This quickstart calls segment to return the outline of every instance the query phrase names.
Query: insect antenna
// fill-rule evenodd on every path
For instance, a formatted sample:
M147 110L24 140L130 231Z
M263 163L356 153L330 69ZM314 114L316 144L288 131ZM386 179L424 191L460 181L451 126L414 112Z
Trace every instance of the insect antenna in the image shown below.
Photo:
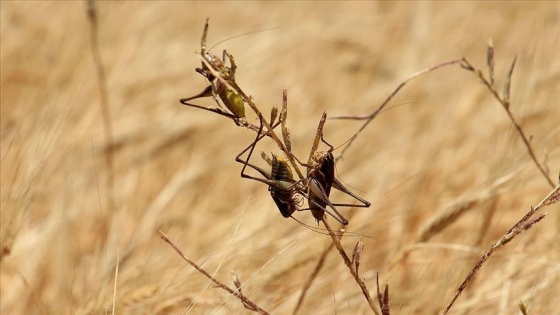
M230 40L232 40L236 38L241 37L248 35L262 33L279 29L282 27L274 27L272 28L261 30L251 31L237 35L224 39L218 42L212 46L207 50L209 52L214 48L219 45Z
M330 235L327 229L312 226L305 223L292 216L291 218L299 224L304 227L312 231L313 232L324 235ZM365 238L372 239L379 239L379 237L375 236L370 236L355 232L350 232L345 230L343 231L331 231L337 236L348 236Z

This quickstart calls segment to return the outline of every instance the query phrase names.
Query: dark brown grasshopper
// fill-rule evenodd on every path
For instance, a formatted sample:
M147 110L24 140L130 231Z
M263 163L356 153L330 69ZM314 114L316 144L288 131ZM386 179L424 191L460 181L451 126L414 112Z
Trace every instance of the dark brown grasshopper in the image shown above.
M307 192L308 206L317 222L322 221L326 212L343 225L348 225L347 219L339 213L336 207L369 207L371 203L359 197L346 188L335 176L335 162L333 154L334 147L324 140L323 133L323 129L326 119L326 111L320 120L307 164L305 165L308 169L307 176ZM332 203L329 198L332 187L358 200L361 204ZM319 140L329 147L328 151L324 152L317 152ZM332 213L329 209L332 209Z
M235 81L235 72L237 68L233 56L229 54L224 49L222 60L206 50L206 40L209 24L207 18L201 41L201 50L199 54L202 64L201 68L197 68L194 70L204 76L211 83L203 91L193 96L179 100L181 104L198 108L214 112L232 119L237 122L240 119L245 119L245 103L242 96L235 90L239 89ZM229 111L229 113L219 108L207 107L190 103L188 102L195 99L212 96L220 108L222 107L219 100L222 102ZM229 59L230 67L226 66L226 59ZM228 87L223 81L233 88Z
M249 162L256 144L266 135L262 135L262 123L254 141L236 157L236 161L244 165L240 176L267 184L273 200L284 217L290 217L296 211L310 210L317 221L323 220L325 212L344 225L348 224L347 219L339 213L336 207L370 207L370 203L349 191L335 176L335 165L332 146L324 140L322 132L326 117L326 112L321 119L309 158L308 163L302 163L296 157L292 155L303 166L307 167L308 171L306 180L295 180L287 160L273 154L271 159L263 153L263 158L271 167L271 173ZM361 204L332 203L329 198L332 187L358 200ZM251 176L245 173L246 167L250 167L260 173L264 178ZM283 125L284 142L290 144L289 135L284 125L286 119L279 118ZM325 152L317 152L319 140L329 146L329 150ZM302 198L308 199L308 208L301 209ZM247 159L243 160L241 156L249 151Z

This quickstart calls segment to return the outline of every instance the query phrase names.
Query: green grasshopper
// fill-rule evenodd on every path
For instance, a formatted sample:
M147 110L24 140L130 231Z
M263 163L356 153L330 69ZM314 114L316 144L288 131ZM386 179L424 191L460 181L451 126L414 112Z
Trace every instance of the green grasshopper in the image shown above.
M242 96L235 90L239 89L235 81L235 73L237 68L233 56L229 54L224 49L222 60L206 50L206 40L209 24L208 18L206 21L201 40L201 49L199 54L202 64L201 68L197 68L194 70L204 76L211 83L203 91L193 96L181 99L180 103L184 105L195 107L214 112L232 119L237 123L239 119L245 119L245 102ZM229 111L229 113L220 108L213 108L189 103L189 101L196 99L211 96L214 98L219 107L222 107L219 101L220 100ZM232 90L217 77L218 75L233 88ZM230 67L226 67L226 59L229 59Z

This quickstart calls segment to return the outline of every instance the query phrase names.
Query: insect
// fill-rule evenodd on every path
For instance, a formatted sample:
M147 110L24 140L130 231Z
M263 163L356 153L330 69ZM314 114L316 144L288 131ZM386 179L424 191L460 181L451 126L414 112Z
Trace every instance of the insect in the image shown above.
M336 207L369 207L371 203L356 195L344 186L335 176L335 162L333 154L334 147L324 140L323 133L323 128L327 117L325 112L320 120L307 164L307 187L308 205L314 217L318 222L323 219L326 212L343 225L348 225L347 219L339 213ZM329 198L332 187L358 200L361 204L332 203ZM319 140L330 148L325 152L317 152ZM328 209L332 209L332 212Z
M241 119L245 119L245 103L242 96L235 90L239 89L235 81L235 72L237 68L233 56L229 54L224 49L222 59L212 54L206 50L206 40L209 24L208 18L206 21L201 40L201 50L199 54L202 64L201 68L196 68L195 71L205 77L211 83L203 91L193 96L181 99L181 104L215 112L219 114L233 119L236 123ZM219 107L222 107L219 100L223 103L230 113L227 112L220 108L213 108L189 103L189 101L196 99L211 96L214 98ZM226 62L229 58L230 67L226 67ZM227 82L233 89L229 88L223 81Z
M301 165L307 167L308 172L306 178L302 180L295 180L287 160L273 154L271 159L263 153L263 158L271 167L271 173L249 162L250 158L257 143L265 136L261 135L262 123L254 141L236 157L236 161L244 165L240 176L267 184L273 200L284 217L290 217L296 211L310 210L317 221L322 220L326 212L344 226L349 222L338 212L337 207L370 207L370 203L349 191L335 176L335 163L333 153L334 147L324 140L322 131L326 120L326 113L324 113L319 124L313 145L309 156L308 163L302 163L292 154L290 148L288 154L292 155ZM361 204L332 203L329 198L330 192L333 187L359 201ZM244 172L248 166L261 174L264 178L253 177ZM290 143L289 134L284 126L285 120L280 119L283 125L284 142ZM319 140L324 143L330 148L325 152L318 152ZM308 208L301 208L303 198L308 199ZM249 151L247 159L243 160L241 156Z
M270 172L250 163L249 162L256 145L261 139L265 137L265 134L261 134L264 125L261 123L255 139L250 145L237 155L236 161L242 164L241 177L255 180L266 184L273 200L277 206L282 216L286 218L291 217L293 213L299 209L302 202L301 193L304 190L300 187L300 182L295 180L291 169L288 160L282 157L272 154L272 158L268 157L263 151L262 155L263 159L268 163L271 168ZM291 151L291 142L289 138L289 134L285 126L286 116L286 108L284 106L278 122L272 125L273 129L280 124L282 124L282 132L284 141ZM260 178L249 175L244 172L248 166L260 173L265 178ZM244 160L240 157L248 151L248 157ZM274 115L273 113L271 121L274 122Z

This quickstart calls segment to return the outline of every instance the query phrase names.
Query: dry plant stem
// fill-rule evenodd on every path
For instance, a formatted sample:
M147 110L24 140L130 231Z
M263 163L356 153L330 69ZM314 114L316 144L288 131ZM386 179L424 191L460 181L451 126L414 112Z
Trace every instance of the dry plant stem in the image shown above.
M192 261L186 257L183 253L167 236L163 231L159 230L158 231L160 234L162 239L172 247L184 260L199 272L205 276L221 288L225 290L229 293L240 299L245 306L252 310L261 314L270 314L261 308L242 294L238 290L234 290L222 283Z
M337 248L346 265L350 271L351 274L360 287L370 307L375 314L378 315L380 314L375 305L375 301L372 298L370 294L368 289L363 281L359 276L353 267L352 261L349 258L341 244L339 239L327 222L323 217L322 221L326 228L333 241L334 246Z
M529 314L528 311L527 307L521 300L518 305L518 307L523 315L527 315Z
M223 78L221 74L213 69L211 65L200 53L196 52L196 53L201 61L217 79L229 89L236 91L244 100L251 108L265 127L267 128L268 134L276 143L279 148L284 152L287 158L300 179L300 180L304 180L305 178L289 151L284 144L277 135L270 124L265 118L261 111L257 107L250 97L246 95L242 89L234 82L229 82ZM286 90L283 91L286 93Z
M383 102L375 111L368 115L364 116L337 116L329 118L331 119L336 119L359 120L367 120L359 129L354 135L347 143L336 160L341 159L346 151L359 135L383 109L402 88L410 81L422 75L436 70L443 67L452 65L460 62L464 59L455 59L425 69L415 73L410 76L400 83L397 87Z
M241 281L240 281L238 276L237 275L232 273L232 277L237 290L242 297L244 297L242 290L242 286ZM245 308L250 309L248 310L257 311L251 305L247 304L242 300L242 302Z
M112 315L115 315L116 313L117 292L118 275L119 269L119 262L120 258L119 251L119 243L117 239L117 252L115 266L115 274L113 299Z
M381 292L379 284L379 274L377 271L376 275L376 279L377 291L378 301L381 311L382 315L390 315L389 298L389 288L387 283L385 286L385 288L383 293Z
M294 315L296 315L302 306L305 299L306 294L322 268L323 268L326 258L328 254L332 249L334 247L334 243L331 243L322 253L318 261L316 266L313 271L304 285L296 306L293 312Z
M448 208L442 213L436 217L431 219L428 223L421 228L416 239L403 248L401 248L388 265L388 269L392 269L405 260L411 252L415 249L416 245L424 243L434 236L440 233L452 223L457 220L469 210L480 203L479 197L476 199L461 201L454 204Z
M545 178L551 187L555 187L554 183L547 173L545 169L538 160L531 145L530 141L519 124L514 117L510 109L509 97L505 98L502 98L493 86L492 83L485 78L481 70L477 69L469 63L467 59L463 57L462 62L462 67L476 75L483 83L488 89L494 97L502 106L506 112L511 122L514 126L521 138L523 142L526 147L531 158L541 173ZM508 73L508 77L511 77L515 60L514 61ZM505 90L509 91L509 87ZM508 92L505 94L510 94Z
M527 222L523 225L514 229L512 231L507 233L486 252L479 260L457 290L455 294L442 313L443 315L447 314L457 299L467 286L474 278L476 274L482 266L495 251L499 248L508 243L516 236L520 234L524 231L529 229L535 224L542 220L548 213L544 213L539 216L533 220Z
M97 12L96 5L94 0L88 0L87 5L87 13L90 26L90 31L91 51L96 70L99 90L101 101L101 105L104 129L106 146L110 148L113 141L113 136L110 110L108 102L108 94L105 70L104 69L98 42L98 31ZM105 150L105 159L108 171L106 182L107 193L106 204L107 210L111 212L114 208L114 202L113 198L114 194L114 177L113 154L112 150Z
M524 231L529 229L544 218L547 214L546 212L531 220L531 217L542 207L556 194L560 191L560 185L558 185L536 206L531 208L529 212L506 232L503 237L498 240L488 251L486 251L473 268L459 287L450 301L442 312L443 315L447 314L460 295L475 276L482 266L495 251L499 248L510 242L515 237Z
M467 212L472 209L480 203L482 198L480 197L475 197L475 198L460 201L451 205L438 215L434 217L423 226L421 227L417 237L410 243L406 246L400 249L388 265L388 269L391 269L395 267L407 258L410 253L414 250L416 245L427 242L432 237L440 233L450 225L457 220Z
M406 259L411 252L416 249L418 244L425 243L433 237L441 233L453 223L475 207L483 203L497 195L497 191L512 179L514 175L512 174L500 178L479 193L464 199L458 200L437 211L427 222L420 227L416 237L412 242L400 249L388 265L389 270Z

